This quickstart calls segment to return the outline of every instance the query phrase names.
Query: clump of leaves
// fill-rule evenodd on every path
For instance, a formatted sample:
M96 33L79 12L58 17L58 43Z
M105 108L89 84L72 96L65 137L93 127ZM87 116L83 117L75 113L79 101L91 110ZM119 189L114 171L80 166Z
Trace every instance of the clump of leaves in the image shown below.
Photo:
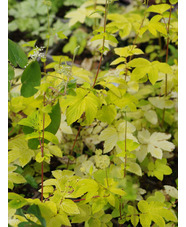
M175 183L163 185L163 179L167 177L174 180L172 166L176 152L177 146L177 57L175 50L177 46L177 17L172 13L173 5L178 1L170 1L171 4L159 4L148 7L144 4L134 4L121 14L116 12L109 14L109 6L115 1L100 0L96 1L64 1L64 5L73 5L78 7L65 15L69 20L68 27L78 28L63 47L61 55L52 56L52 62L47 62L49 46L52 35L57 32L58 37L62 39L68 39L59 24L55 26L57 31L51 31L50 15L42 20L47 25L46 49L35 47L35 39L23 44L30 49L27 56L19 44L9 40L8 66L9 98L9 117L14 134L10 134L9 149L9 226L41 226L54 227L69 226L73 223L83 223L86 227L105 226L110 227L119 224L148 227L152 226L177 226L177 190ZM26 10L32 4L36 6L29 15L34 20L39 15L40 19L50 12L57 12L57 8L61 6L58 1L54 1L54 6L51 1L39 2L22 1L19 5L12 1L12 9L10 13L19 21L18 13ZM89 71L77 64L75 56L84 53L85 48L95 54ZM172 48L172 54L169 59L168 51L162 52L161 59L152 55L155 48L151 48L159 39L163 42L167 50ZM92 22L93 34L87 34L85 29L77 27L86 25L89 18ZM101 70L104 58L108 59L108 69ZM148 43L146 49L142 49L144 41ZM34 30L40 29L40 24L36 24ZM73 60L65 54L73 54ZM153 12L153 17L149 19L149 14ZM162 49L160 42L158 50ZM112 58L108 57L112 51ZM145 186L142 177L146 180Z

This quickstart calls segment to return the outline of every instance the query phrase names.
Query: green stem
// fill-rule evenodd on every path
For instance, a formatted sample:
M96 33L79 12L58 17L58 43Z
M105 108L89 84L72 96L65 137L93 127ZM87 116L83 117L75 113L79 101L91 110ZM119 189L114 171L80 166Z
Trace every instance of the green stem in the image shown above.
M44 174L43 171L44 173L43 168L44 170L43 166L43 162L42 160L41 167L41 202L43 202L43 182ZM41 138L39 138L40 147L41 151L41 155L43 158L44 152L42 144L41 139Z
M137 41L137 37L138 39L139 34L144 22L146 17L146 13L145 13L142 21L138 32L136 35L136 36L133 42L133 45L134 47ZM130 58L132 57L131 55Z
M107 168L105 169L106 175L107 189L109 187L108 178Z
M48 52L49 47L50 33L50 25L49 14L49 10L47 6L47 24L48 34L47 45L45 55L46 56Z
M42 139L42 143L40 139L41 155L43 158L44 154L44 136L45 120L45 113L43 113L43 126ZM44 164L42 160L41 167L41 202L43 202L43 187L44 171ZM47 6L47 14L48 30L48 36L49 34L50 25L49 20L49 11ZM49 46L49 41L50 37L48 37L47 45L45 55L46 57L48 52ZM46 104L45 99L46 93L44 93L43 100L43 105L45 106ZM46 76L46 60L44 63L44 72Z
M170 8L169 19L167 29L167 34L168 36L167 40L166 53L166 64L168 61L168 49L170 40L169 36L170 28L170 24L172 9L172 4ZM165 89L164 93L165 91L164 97L167 97L168 89L167 83L168 81L167 74L165 74ZM165 111L165 107L163 110L162 125L162 126L164 125Z
M94 81L92 88L94 88L94 87L96 83L99 72L101 65L104 51L105 37L104 35L103 40L102 49L101 53L101 57L100 58L98 67L96 75ZM106 31L106 24L107 18L108 4L107 0L106 0L105 7L104 22L104 34Z
M40 143L41 155L43 158L44 154L44 136L45 120L45 113L43 113L43 120L42 135L42 143L40 138ZM41 202L43 202L43 187L44 171L44 164L42 160L41 167ZM45 94L44 92L43 100L43 104L45 107Z
M127 122L126 111L125 113L125 157L124 170L124 179L126 176L126 171L127 157L127 153L126 155L127 151Z
M137 34L136 35L136 36L132 44L132 46L133 44L132 49L135 47L137 39L139 35L139 33L142 27L146 17L146 13L145 13L142 21L140 25L140 27ZM125 81L126 79L128 71L128 68L126 68L125 73ZM129 63L132 59L132 54L129 58ZM148 4L147 5L148 7Z
M47 6L47 22L48 36L46 49L45 53L45 57L47 57L47 55L49 47L50 33L50 29L49 14L49 10ZM46 60L44 63L44 72L46 75Z
M103 56L104 48L105 41L105 37L104 35L103 40L102 51L98 67L97 72L95 77L94 82L92 86L93 89L96 83L99 72L100 69ZM108 12L108 1L106 0L105 8L104 23L104 34L106 30L107 10ZM83 126L80 126L75 139L73 145L71 152L72 153L76 143L77 139L78 136L82 127ZM69 159L68 162L67 167L68 169L69 163Z
M97 18L94 18L93 30L95 30L97 25ZM94 5L94 10L96 11L97 4L97 0L95 0Z
M122 220L122 203L120 201L119 208L120 220ZM123 226L120 224L119 224L119 227ZM121 195L120 198L121 200Z

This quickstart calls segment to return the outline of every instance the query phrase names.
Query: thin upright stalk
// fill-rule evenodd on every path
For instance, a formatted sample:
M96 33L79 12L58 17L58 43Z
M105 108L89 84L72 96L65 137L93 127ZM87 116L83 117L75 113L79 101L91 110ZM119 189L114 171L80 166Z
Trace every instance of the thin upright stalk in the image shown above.
M127 151L127 124L126 111L125 113L125 157L124 170L124 179L126 176L126 172L127 158L127 153L126 155Z
M122 204L120 202L119 207L120 220L122 220ZM119 227L123 226L120 224L119 224ZM121 195L120 198L121 200Z
M43 202L43 183L44 173L43 168L44 170L43 166L43 162L42 160L41 167L41 202ZM44 151L43 146L41 142L41 138L40 140L40 144L41 154L42 158L44 155Z
M92 88L94 88L94 87L96 83L99 72L101 65L104 51L105 37L105 35L103 38L102 49L100 58L98 67L94 81ZM104 21L104 35L106 31L107 12L108 10L108 1L106 0L105 6Z
M49 47L49 42L50 38L49 34L50 36L50 25L49 14L49 10L47 6L47 24L48 34L47 45L45 55L47 55Z
M41 152L41 156L44 157L44 136L45 120L45 113L43 113L43 119L42 134L42 143L40 138L40 146ZM41 202L43 202L43 186L44 170L44 164L42 160L41 167ZM44 92L43 100L43 104L45 107L45 94Z
M168 34L166 49L166 64L168 61L168 49L170 40L169 36L170 28L170 23L172 10L172 6L171 4L170 10L168 23L167 30L167 36ZM165 74L165 89L164 94L165 92L164 96L166 97L168 92L168 87L167 85L168 81L167 74ZM163 110L162 125L163 127L165 115L165 107Z
M41 152L41 156L44 157L44 136L45 120L45 113L43 113L43 119L42 136L42 143L40 138L40 146ZM44 164L42 160L41 165L41 202L43 202L43 188L44 172ZM50 25L49 22L49 11L47 6L47 20L48 32L48 36L49 34ZM45 50L45 55L46 57L48 52L49 46L49 37L48 37L46 51ZM43 103L44 107L46 105L46 101L45 98L46 94L44 91L43 99ZM44 72L46 76L46 60L44 63Z
M140 31L142 27L146 17L146 13L145 13L142 21L140 25L140 27L137 34L136 35L136 36L133 42L133 46L136 44L138 36L139 36ZM131 55L130 58L132 57Z
M143 19L141 23L137 34L136 35L134 40L132 44L132 50L135 46L137 41L137 39L139 35L139 33L144 23L146 17L146 13L145 12ZM128 68L126 68L125 73L125 79L126 81L128 70ZM129 58L129 63L132 59L132 54ZM127 60L126 63L127 65Z
M77 139L80 133L82 126L80 125L77 133L75 139L73 143L73 146L72 147L69 155L72 155L75 145L77 141ZM68 157L67 170L68 168L70 163L70 159Z
M94 81L93 85L92 86L93 89L96 83L99 72L100 69L103 56L104 49L105 39L105 35L103 38L102 49L100 58L98 67ZM104 22L104 34L106 31L106 23L107 19L108 5L108 0L106 0L105 7ZM81 130L82 126L79 126L79 129L77 133L74 141L73 146L71 150L71 155L72 153L74 148L77 140L77 138ZM67 167L68 169L69 164L69 160L68 159Z
M106 175L107 189L109 187L108 178L107 168L105 169Z
M96 24L97 20L97 18L94 18L93 30L94 29L96 29L97 24L96 26L97 22ZM94 11L96 11L97 4L97 0L95 0L94 5Z
M45 53L45 57L46 59L49 47L50 33L50 27L49 14L49 10L47 5L47 24L48 36L46 49ZM44 72L46 75L46 60L44 63Z

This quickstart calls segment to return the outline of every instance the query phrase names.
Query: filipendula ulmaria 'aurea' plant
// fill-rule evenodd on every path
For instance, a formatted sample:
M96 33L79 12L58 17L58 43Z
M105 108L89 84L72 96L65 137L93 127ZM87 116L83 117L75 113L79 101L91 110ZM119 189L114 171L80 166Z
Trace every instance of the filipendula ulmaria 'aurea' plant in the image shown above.
M71 223L84 223L86 227L105 226L112 226L117 220L121 227L124 223L134 226L177 226L177 219L174 209L177 199L177 189L169 185L162 185L162 190L154 190L152 194L145 185L140 185L140 178L144 175L147 179L154 177L161 182L165 176L173 173L167 161L174 156L173 152L177 146L177 60L171 67L168 63L168 54L169 42L172 46L177 44L177 37L176 33L177 21L173 5L178 1L170 1L170 4L148 5L142 5L137 9L141 12L140 21L134 19L137 11L130 11L123 14L108 14L111 1L97 1L101 8L94 13L102 15L103 26L97 27L91 41L96 42L100 55L98 68L92 72L74 65L75 56L78 52L78 46L75 50L73 60L66 56L53 56L53 62L47 65L45 59L48 49L42 54L31 44L33 49L29 55L29 60L19 45L9 39L9 62L8 66L9 78L9 117L12 122L12 128L10 132L9 149L9 226L71 226ZM164 41L166 49L163 62L157 60L153 61L148 60L150 51L145 52L137 46L144 36L154 40L160 38ZM114 46L115 59L111 62L109 70L101 70L101 64L105 54ZM28 183L36 194L30 196L16 193L16 189ZM118 47L118 35L122 39L133 36L133 42L124 47ZM51 159L54 155L62 164L50 173ZM76 14L70 13L70 27L74 22ZM42 57L43 68L41 73L41 66L37 60L38 56ZM86 1L86 8L96 2L92 1ZM148 19L151 12L154 13L152 18ZM85 10L81 6L78 11Z

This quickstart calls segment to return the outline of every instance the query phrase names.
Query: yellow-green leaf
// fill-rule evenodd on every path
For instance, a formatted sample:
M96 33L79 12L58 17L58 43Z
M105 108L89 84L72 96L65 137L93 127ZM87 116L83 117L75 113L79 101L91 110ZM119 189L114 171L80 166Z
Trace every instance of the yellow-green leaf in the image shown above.
M122 62L125 62L126 60L126 58L122 57L120 57L116 59L112 62L111 63L110 65L114 65L118 64Z
M158 69L152 65L149 69L148 73L149 79L153 86L155 84L158 79Z
M67 96L66 102L69 107L67 107L66 116L68 125L72 124L74 122L80 118L85 111L85 121L81 124L84 125L90 125L96 116L97 110L99 104L99 100L98 99L92 92L88 92L88 91L81 88L80 88L76 90L77 95L75 96ZM62 105L64 105L63 102ZM69 103L68 101L69 99ZM91 106L90 104L91 102Z
M11 139L8 144L9 146L8 159L9 163L13 162L18 159L20 165L23 167L32 159L35 155L34 151L28 148L28 144L26 140L25 141L25 136L22 134Z
M111 126L109 126L109 127L105 129L105 130L101 132L100 136L100 140L104 140L105 141L104 146L104 153L107 153L112 150L114 146L115 146L118 140L118 135L115 127Z
M67 13L65 17L70 18L69 24L70 28L72 26L77 22L84 23L86 16L86 9L84 8L79 8L76 10L72 11L68 13Z
M108 122L106 123L111 124L112 122L115 118L117 114L117 113L116 109L114 105L107 105L109 106L104 105L98 112L97 115L97 119L103 122Z
M78 205L78 206L80 213L81 214L76 214L76 215L72 217L72 223L82 223L89 220L91 215L91 209L90 205L86 204L80 204L82 205Z
M112 187L108 189L110 190L108 191L110 191L115 194L122 196L126 195L126 192L121 189L113 187Z
M72 215L73 214L80 214L80 212L77 205L73 201L69 199L65 199L61 204L61 209L68 214Z
M156 112L153 110L149 110L145 112L144 115L147 120L151 123L153 124L157 124L158 120L158 118Z
M47 227L55 227L53 226L57 227L61 227L63 225L67 226L71 226L70 222L67 215L65 214L58 214L55 216L50 218L48 222L47 223Z
M161 14L168 10L169 8L170 10L170 5L166 4L160 4L158 5L154 5L150 6L147 10L147 12L152 12Z
M143 54L145 53L141 50L142 49L136 48L136 46L131 45L126 47L120 48L115 48L114 50L116 54L122 57L126 57L134 55L138 55Z
M141 168L137 163L133 162L129 162L128 165L127 169L128 171L133 173L139 176L142 176L142 172Z
M105 200L101 198L97 198L99 199L95 199L92 206L92 213L94 214L98 212L103 209L103 208L106 204Z
M128 64L128 66L133 67L146 67L151 65L151 63L147 60L143 58L138 58L131 60Z
M26 181L24 177L18 173L12 172L13 173L9 173L8 176L8 180L12 182L17 184L26 183Z
M26 199L25 199L21 196L15 193L11 192L9 193L8 194L8 199L11 200L8 204L9 208L11 208L18 209L22 207L28 203Z

